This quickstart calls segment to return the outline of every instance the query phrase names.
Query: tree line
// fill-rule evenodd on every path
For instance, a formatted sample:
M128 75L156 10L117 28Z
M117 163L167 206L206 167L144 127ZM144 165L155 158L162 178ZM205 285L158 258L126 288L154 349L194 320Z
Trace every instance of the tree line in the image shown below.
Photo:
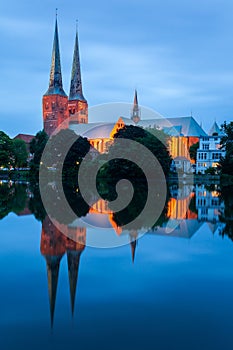
M0 168L7 168L7 169L23 167L27 166L28 153L27 151L26 144L23 140L17 139L11 139L7 134L2 131L0 131Z

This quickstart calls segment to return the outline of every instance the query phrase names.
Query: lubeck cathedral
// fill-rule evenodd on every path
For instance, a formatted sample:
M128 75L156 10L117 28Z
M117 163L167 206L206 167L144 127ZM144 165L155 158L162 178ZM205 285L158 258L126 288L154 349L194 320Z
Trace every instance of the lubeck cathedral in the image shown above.
M158 115L157 119L141 119L140 110L138 103L137 91L135 91L134 102L130 118L120 117L117 121L109 123L98 122L93 123L89 123L88 118L88 103L83 94L79 53L78 32L76 34L73 57L73 63L71 77L69 97L66 94L63 88L59 46L58 27L56 18L52 58L48 91L43 95L43 123L45 132L50 136L58 128L69 128L75 131L76 135L87 137L91 144L98 152L103 153L107 151L109 146L113 140L113 135L121 128L126 125L136 125L143 128L153 128L162 129L169 137L169 150L173 158L180 156L190 159L188 151L190 146L199 141L199 138L207 135L193 117L169 118L162 118Z

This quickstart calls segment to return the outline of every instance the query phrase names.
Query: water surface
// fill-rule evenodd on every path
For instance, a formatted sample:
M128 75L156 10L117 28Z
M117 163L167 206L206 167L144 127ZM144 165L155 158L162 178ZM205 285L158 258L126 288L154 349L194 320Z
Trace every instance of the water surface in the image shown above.
M25 203L26 208L15 213L10 209L8 215L3 214L0 223L0 278L1 284L0 313L0 339L1 349L61 349L72 347L81 349L232 349L233 305L233 243L230 237L229 197L223 199L214 187L208 190L202 186L191 188L185 188L177 193L174 187L170 204L170 216L179 223L175 231L169 235L160 227L139 239L136 244L129 235L129 244L116 249L97 249L74 243L55 229L47 218L42 223L36 219L28 208L28 198ZM89 235L98 234L98 229L86 225L76 228L76 233L88 240ZM184 220L181 208L188 199L189 207ZM109 228L109 232L117 234L114 228Z

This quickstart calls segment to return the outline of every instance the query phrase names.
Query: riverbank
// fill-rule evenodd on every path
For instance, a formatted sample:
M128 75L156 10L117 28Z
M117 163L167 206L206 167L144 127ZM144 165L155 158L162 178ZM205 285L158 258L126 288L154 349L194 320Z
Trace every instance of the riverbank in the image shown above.
M233 185L233 175L214 175L206 174L202 175L198 174L183 174L178 176L173 174L170 174L167 179L168 183L174 183L197 184L218 184L224 186L229 186ZM12 170L10 171L0 171L0 180L24 181L28 181L30 176L28 170Z

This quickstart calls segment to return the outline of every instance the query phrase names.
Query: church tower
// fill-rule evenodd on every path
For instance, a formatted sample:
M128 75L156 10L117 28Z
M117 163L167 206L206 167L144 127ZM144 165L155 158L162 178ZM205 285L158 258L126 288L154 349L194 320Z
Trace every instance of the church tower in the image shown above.
M65 121L68 121L68 98L63 89L62 79L60 57L59 44L58 31L57 18L56 16L54 38L52 54L52 58L50 74L49 87L47 91L43 97L43 119L44 131L50 136L56 129L60 125ZM69 127L67 123L67 126L63 125L63 128Z
M71 123L88 123L88 104L86 100L83 95L82 87L81 72L79 52L78 33L76 29L75 43L74 48L73 61L71 77L70 91L68 105L68 111Z
M134 103L131 116L131 120L133 120L136 125L140 120L140 109L138 103L137 90L135 90Z

